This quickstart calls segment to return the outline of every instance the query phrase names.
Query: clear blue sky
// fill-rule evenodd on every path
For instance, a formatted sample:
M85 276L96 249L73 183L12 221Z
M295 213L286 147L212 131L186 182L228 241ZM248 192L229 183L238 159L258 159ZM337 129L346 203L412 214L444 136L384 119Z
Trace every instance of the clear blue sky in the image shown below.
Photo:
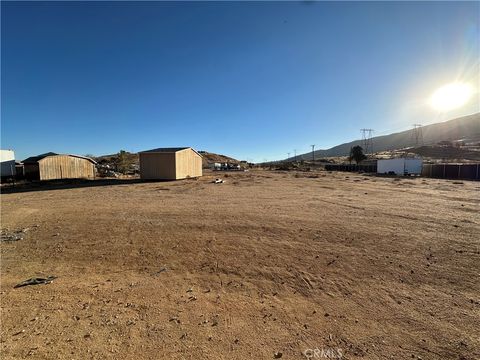
M480 2L320 2L316 3L298 2L141 2L2 2L1 87L1 148L14 148L18 159L48 151L97 155L116 152L120 150L137 151L156 147L187 146L256 161L279 159L296 148L299 153L308 151L310 143L324 149L360 137L360 127L374 128L379 135L407 129L414 123L429 123L479 111L478 95L459 111L438 114L426 105L426 100L434 90L445 83L460 79L479 87Z

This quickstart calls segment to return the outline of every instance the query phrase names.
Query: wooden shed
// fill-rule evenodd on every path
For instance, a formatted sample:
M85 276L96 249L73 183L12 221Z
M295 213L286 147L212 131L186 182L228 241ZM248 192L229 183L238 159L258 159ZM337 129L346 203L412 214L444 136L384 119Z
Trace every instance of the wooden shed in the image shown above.
M57 154L52 152L28 158L23 161L25 178L32 180L48 180L61 179L84 178L95 178L95 168L96 162L90 158L78 155L64 154Z
M196 151L190 147L181 147L177 148L161 148L144 151L139 153L140 165L140 175L142 179L174 180L181 179L198 177L202 176L202 156Z

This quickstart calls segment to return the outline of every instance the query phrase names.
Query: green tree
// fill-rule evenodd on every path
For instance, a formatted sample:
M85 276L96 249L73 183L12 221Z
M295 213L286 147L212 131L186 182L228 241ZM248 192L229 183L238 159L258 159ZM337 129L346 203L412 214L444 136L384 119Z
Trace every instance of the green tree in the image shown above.
M367 158L365 154L363 153L363 149L361 146L357 145L357 146L352 147L350 151L349 160L350 161L354 160L358 165L359 163Z
M115 162L116 168L117 171L122 173L125 174L128 170L130 164L129 163L128 158L128 154L126 151L122 150L119 150L121 151L117 154L117 158Z

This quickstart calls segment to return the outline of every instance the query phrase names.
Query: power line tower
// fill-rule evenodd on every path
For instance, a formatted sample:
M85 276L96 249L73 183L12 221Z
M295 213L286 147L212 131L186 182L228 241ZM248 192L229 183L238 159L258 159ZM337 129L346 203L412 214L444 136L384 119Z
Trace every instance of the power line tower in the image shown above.
M312 160L314 163L315 159L315 152L314 151L315 145L313 145L315 144L311 145L312 149Z
M288 152L287 155L287 160L291 159L290 158L290 152Z
M375 130L371 129L363 128L364 129L360 129L360 130L362 134L362 141L365 154L367 154L371 152L373 152L373 142L372 135L374 131Z
M297 162L297 151L298 150L294 149L294 161Z
M413 124L413 135L415 142L415 147L421 146L424 144L423 140L422 125L420 124Z

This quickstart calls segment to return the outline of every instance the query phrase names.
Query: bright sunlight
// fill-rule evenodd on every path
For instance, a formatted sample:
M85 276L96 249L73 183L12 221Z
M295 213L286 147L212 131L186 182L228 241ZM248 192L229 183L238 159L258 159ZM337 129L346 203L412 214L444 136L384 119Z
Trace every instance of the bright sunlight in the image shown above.
M460 107L466 104L470 99L474 93L473 87L470 84L457 82L444 85L435 91L432 95L430 99L430 105L435 109L439 111L447 111L455 109Z

